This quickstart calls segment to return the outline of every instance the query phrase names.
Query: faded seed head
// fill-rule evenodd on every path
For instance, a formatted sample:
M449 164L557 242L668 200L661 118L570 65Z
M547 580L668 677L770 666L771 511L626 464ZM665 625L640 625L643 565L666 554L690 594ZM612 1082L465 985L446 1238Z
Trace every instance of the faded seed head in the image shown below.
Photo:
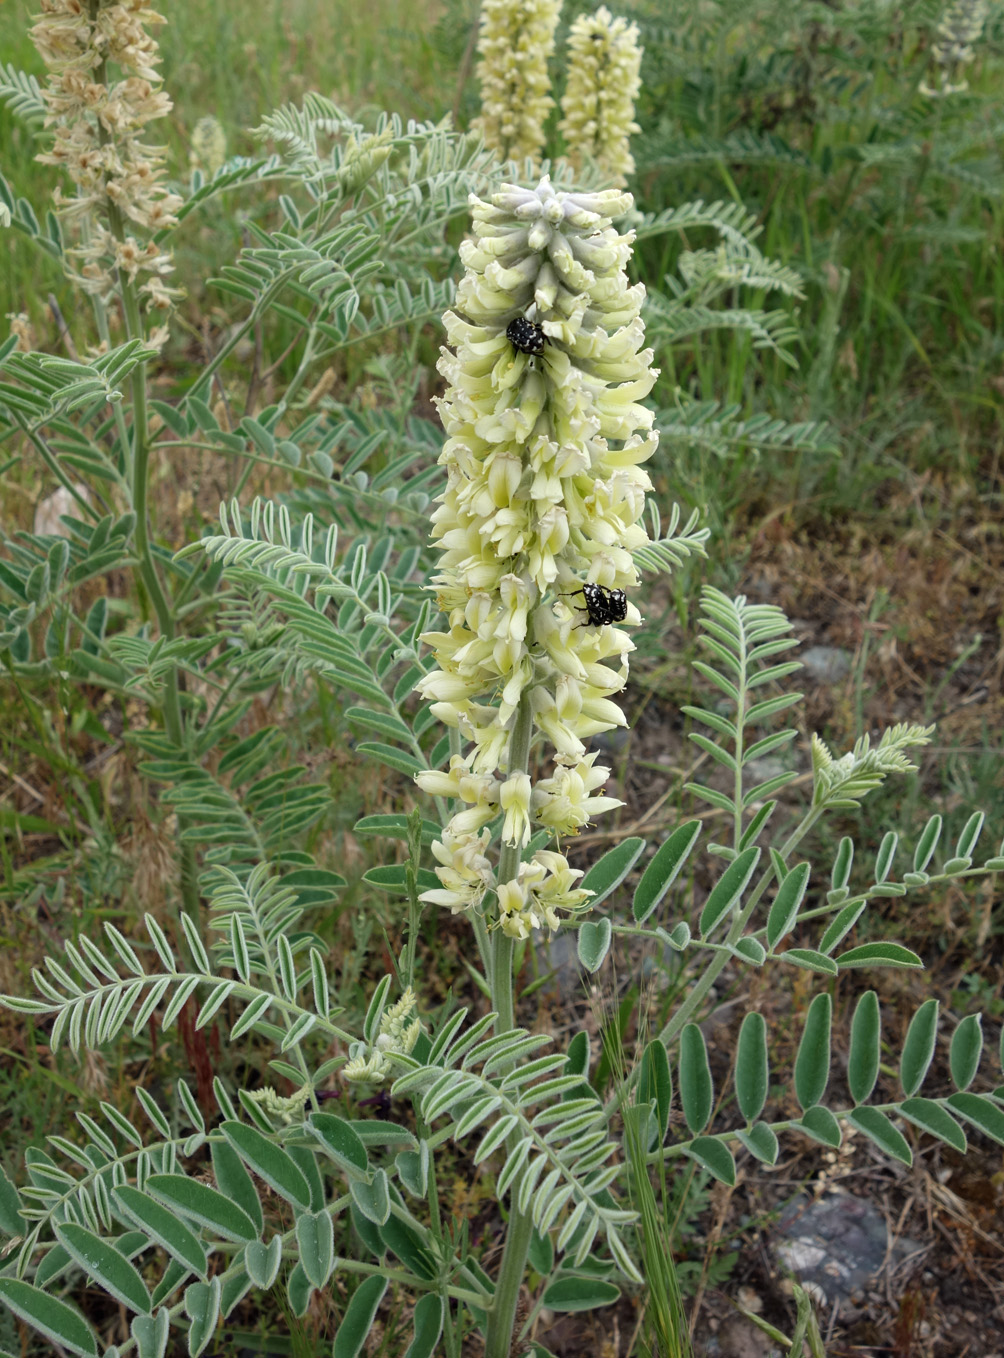
M147 30L166 21L139 0L99 0L93 8L74 0L42 0L42 10L30 33L50 72L44 95L48 110L46 124L53 129L54 147L37 159L64 168L75 187L72 198L57 193L56 206L60 214L83 223L80 241L69 254L78 263L74 275L88 293L110 294L119 270L132 282L141 273L156 276L142 288L152 308L164 311L179 293L162 282L172 267L168 254L134 239L125 229L128 221L151 233L173 225L181 200L164 186L162 153L140 141L146 125L170 112L171 100L160 87L158 45Z

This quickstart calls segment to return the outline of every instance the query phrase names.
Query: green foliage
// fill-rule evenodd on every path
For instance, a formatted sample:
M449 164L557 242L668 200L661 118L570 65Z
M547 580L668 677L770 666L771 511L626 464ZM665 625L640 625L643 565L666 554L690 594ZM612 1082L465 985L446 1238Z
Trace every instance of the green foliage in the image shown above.
M1004 870L1004 851L975 860L985 815L976 810L941 857L942 816L931 815L897 877L898 834L888 832L865 873L848 834L831 854L813 836L823 817L853 809L910 763L931 729L905 722L839 756L812 737L813 797L793 828L773 836L779 795L796 777L795 726L774 730L774 718L794 707L791 625L779 608L705 589L696 675L714 691L684 708L711 773L685 790L726 819L721 844L683 814L660 844L627 837L592 864L584 879L595 914L576 923L578 960L594 975L627 935L673 957L681 980L672 1011L610 1096L583 1031L559 1052L549 1037L443 1004L406 1052L383 1029L392 992L412 981L429 871L422 853L439 835L446 807L385 810L355 822L359 842L394 841L362 877L362 902L319 841L367 768L379 767L402 808L417 769L445 767L456 744L412 698L434 612L426 590L429 501L442 487L440 428L424 414L431 346L422 330L450 305L458 222L496 168L475 142L437 121L358 117L314 93L263 117L255 135L278 150L231 158L210 180L195 170L178 218L193 224L257 197L235 252L214 269L229 325L203 365L149 397L156 350L138 333L84 361L0 346L0 440L11 447L4 475L46 473L71 499L62 537L5 529L0 567L0 655L29 713L64 692L142 714L122 735L145 794L175 824L182 908L172 922L125 920L125 873L101 879L88 860L114 856L115 835L73 757L51 766L83 811L48 870L53 881L69 874L102 927L49 950L33 975L37 997L1 1001L76 1057L168 1033L192 1013L197 1035L220 1025L234 1059L260 1055L277 1087L213 1082L214 1111L181 1080L167 1101L137 1086L142 1124L106 1100L27 1154L22 1188L0 1176L0 1301L61 1351L97 1356L98 1338L69 1296L82 1277L124 1310L131 1336L108 1354L161 1358L172 1342L203 1353L250 1291L280 1290L288 1316L305 1317L317 1288L345 1297L332 1337L336 1358L361 1353L393 1280L410 1298L400 1342L405 1358L456 1357L465 1328L483 1328L497 1300L465 1226L442 1216L435 1166L456 1145L528 1230L539 1308L573 1312L612 1304L626 1283L649 1286L656 1338L667 1354L688 1351L674 1256L707 1192L672 1194L666 1171L685 1158L699 1185L736 1182L738 1155L776 1165L785 1136L838 1147L848 1124L889 1157L909 1164L921 1132L964 1154L971 1130L1004 1144L1000 1089L989 1094L980 1015L953 1023L946 1083L931 1071L939 1040L938 1001L921 1003L895 1053L875 990L859 997L849 1027L847 1108L826 1101L834 1046L832 989L848 969L922 966L922 958L894 938L851 940L875 903ZM921 361L931 326L912 296L924 251L984 246L976 210L1000 193L998 155L978 120L922 105L915 90L933 7L885 19L866 7L745 7L730 0L649 21L646 129L636 156L653 198L632 217L649 294L645 321L665 374L656 418L666 450L734 463L744 453L829 459L836 448L829 389L838 329L863 344L844 303ZM790 1079L801 1115L773 1118L771 1033L758 1012L742 1019L733 1074L715 1081L701 1022L723 968L796 968L822 979L805 1015ZM408 936L360 1021L330 963L324 915L369 928L374 886L405 899ZM219 527L174 555L178 528L149 486L150 461L205 453L230 469ZM393 1120L334 1115L324 1101L344 1063L384 1052ZM346 759L342 804L300 759L289 710L262 719L255 705L276 694L305 712ZM667 573L706 553L709 530L675 508L664 531L653 501L649 544L633 553L638 570ZM0 208L23 244L64 262L63 228L0 178ZM0 100L31 125L43 112L36 80L3 65ZM817 296L825 262L836 269L828 335L806 335L794 306ZM885 231L885 276L847 290L855 241ZM885 24L902 24L901 69L884 78ZM800 1293L794 1343L818 1344L808 1300ZM783 381L808 358L805 398L785 403ZM898 1070L902 1097L888 1100L882 1056ZM692 201L660 205L661 181ZM782 755L788 767L764 776L757 762ZM34 863L33 904L51 885ZM967 315L966 334L992 324Z
M161 427L151 440L136 393L156 352L135 336L89 362L18 352L11 339L0 354L0 435L15 443L17 460L39 458L70 499L62 541L24 532L6 538L0 581L0 644L19 682L37 694L51 681L97 686L122 702L139 700L164 721L127 735L143 755L142 774L164 786L163 807L177 809L187 911L195 910L196 853L205 849L208 863L299 856L305 872L313 862L302 846L305 833L326 814L327 790L287 757L289 734L273 727L250 732L246 721L256 695L278 680L300 684L311 673L336 691L361 693L382 712L358 709L358 723L380 731L388 751L403 738L410 752L387 756L409 771L423 755L411 729L389 713L406 699L417 637L429 613L413 584L391 599L391 584L406 583L421 555L418 525L441 476L421 421L389 421L355 402L295 415L299 385L353 345L394 342L442 312L450 285L442 273L442 232L465 203L481 162L464 140L442 129L382 118L375 134L383 153L347 184L341 170L367 134L360 124L331 116L326 101L307 101L299 126L311 126L316 154L229 162L206 184L197 175L180 217L205 211L214 198L268 181L285 180L285 230L269 232L250 222L248 245L221 279L238 292L246 314L208 367L197 373L180 399L149 404ZM152 505L120 514L107 511L130 500L151 456L174 456L179 447L196 447L232 459L238 485L261 470L300 468L300 502L316 487L325 512L341 504L354 533L347 549L330 542L326 588L312 606L300 602L310 573L253 554L220 585L223 566L172 558L143 529ZM212 400L213 382L230 381L230 355L247 332L279 323L305 336L306 351L279 404L237 420ZM120 570L136 571L158 630L82 588ZM288 509L274 504L252 510L252 536L289 530ZM11 199L14 220L26 222L43 248L62 246L55 217L47 234ZM411 545L383 525L391 510L412 519ZM265 581L289 586L282 599L263 598ZM312 552L309 511L296 545ZM323 617L332 596L341 602L336 624ZM404 610L412 641L400 638L397 610ZM414 475L419 456L432 465ZM295 208L297 185L308 201Z
M700 199L656 213L637 213L635 229L639 240L653 242L667 233L677 233L687 242L695 230L712 230L720 237L716 249L683 249L676 257L676 274L663 272L666 293L648 284L646 315L649 336L672 374L676 373L676 355L686 355L701 338L719 331L747 337L753 349L773 352L785 366L798 367L792 347L800 334L788 310L765 311L758 305L744 308L738 300L747 293L758 299L773 291L796 301L804 297L804 278L798 270L765 256L755 243L763 230L742 203L706 202ZM815 451L834 449L832 433L824 422L801 421L791 424L761 412L740 419L741 405L698 400L678 384L672 394L672 405L660 408L658 422L664 447L699 449L725 458L747 448L760 449L796 448Z
M619 1291L614 1277L641 1279L633 1248L639 1228L647 1256L660 1229L639 1178L646 1164L685 1156L716 1180L735 1182L735 1146L772 1165L786 1133L839 1147L846 1122L895 1159L912 1160L903 1123L964 1149L964 1122L1004 1144L1004 1118L993 1096L972 1092L984 1045L975 1015L958 1024L951 1045L951 1095L919 1096L936 1044L936 1004L924 1004L911 1022L901 1057L903 1101L873 1103L881 1038L879 1005L872 991L860 1000L851 1023L848 1108L824 1104L831 1060L831 999L821 990L809 1006L792 1075L802 1117L765 1122L770 1063L766 1024L754 1013L742 1025L733 1096L742 1121L717 1129L715 1088L699 1019L704 998L727 961L757 967L787 963L831 976L850 966L919 965L919 958L891 940L836 950L871 900L1001 868L1001 855L972 866L982 816L970 817L941 872L932 869L942 822L925 826L903 882L891 882L897 837L882 841L870 887L852 888L853 844L845 838L827 871L830 887L815 886L812 860L790 863L795 847L827 810L867 796L887 775L910 769L902 750L927 734L902 728L845 756L847 778L824 777L841 763L826 752L823 789L783 843L762 851L775 785L746 787L745 768L758 755L788 742L788 732L750 738L799 698L770 690L791 675L789 624L780 611L708 590L702 624L711 661L696 668L727 705L687 711L715 735L696 740L726 771L732 795L701 785L691 790L728 814L734 845L707 845L726 863L695 918L669 922L688 900L679 877L701 840L699 821L685 822L657 849L634 889L634 925L602 916L580 924L580 955L595 970L621 931L640 932L698 962L685 998L626 1083L634 1148L628 1155L642 1218L620 1203L625 1173L612 1123L624 1091L604 1104L578 1055L544 1051L550 1038L521 1029L493 1032L494 1013L471 1023L465 1009L443 1017L412 1055L389 1046L393 1098L413 1103L417 1133L395 1123L353 1122L321 1111L317 1093L342 1058L322 1059L333 1038L355 1055L379 1042L391 977L377 988L359 1038L336 1022L321 942L301 925L305 910L345 886L283 851L284 830L269 820L269 795L284 809L298 786L298 769L258 776L273 757L275 735L266 728L226 749L216 771L244 794L245 805L162 761L146 772L168 783L191 842L225 846L207 853L213 943L207 948L187 915L179 923L194 966L184 962L152 915L145 920L154 971L122 932L108 922L105 952L84 934L35 974L40 999L5 998L15 1012L52 1019L51 1042L98 1049L130 1026L139 1035L157 1012L166 1029L198 991L200 1028L229 1008L231 1043L253 1033L277 1051L271 1067L300 1093L238 1093L239 1111L218 1083L219 1122L209 1126L187 1086L179 1086L179 1109L191 1130L175 1128L145 1091L137 1091L154 1138L106 1104L103 1124L79 1113L85 1149L58 1135L28 1159L29 1183L6 1204L7 1227L23 1221L24 1238L0 1282L11 1309L73 1352L89 1352L90 1334L78 1312L47 1289L75 1263L136 1316L136 1342L158 1342L164 1326L181 1328L196 1352L251 1286L270 1286L283 1249L297 1252L286 1295L295 1315L337 1267L334 1230L350 1215L371 1256L337 1331L336 1346L355 1353L364 1340L385 1290L378 1262L389 1251L420 1294L437 1278L443 1291L414 1312L413 1351L426 1352L445 1324L442 1300L484 1313L492 1293L465 1241L410 1205L435 1192L431 1156L447 1139L469 1145L474 1164L494 1165L495 1188L550 1246L542 1304L572 1310L608 1304ZM415 640L428 612L405 588L410 569L395 572L391 545L341 550L334 527L316 542L310 519L296 529L284 507L256 504L249 527L235 508L199 549L222 568L227 587L276 609L249 673L294 683L311 672L365 699L356 719L397 745L359 746L359 753L401 767L428 756L404 705L417 672ZM587 879L599 901L613 899L646 847L634 838L595 862ZM244 830L248 849L284 860L282 875L241 862ZM818 918L824 926L817 948L783 946ZM167 1261L158 1284L129 1260L144 1252ZM292 828L308 824L313 802L293 799ZM217 1186L194 1176L208 1143ZM687 1132L680 1136L671 1116L674 1083ZM285 1230L275 1221L274 1194L294 1216ZM415 617L402 635L391 620L411 606ZM122 1230L137 1237L128 1255L115 1245Z
M759 444L720 442L717 428L689 437L674 408L734 407L737 423L768 413L782 427L819 423L819 441L792 439L793 457L765 457L754 473L768 505L794 504L797 518L824 524L833 512L859 513L872 504L876 464L898 479L905 464L918 470L957 458L969 478L980 475L965 446L972 425L993 424L999 400L974 401L996 370L1000 311L999 262L994 255L1002 185L996 94L1000 76L999 20L991 16L967 72L968 87L942 99L925 95L935 31L946 5L934 0L910 7L766 3L753 8L731 0L696 7L679 0L640 0L634 11L646 53L634 153L646 195L644 219L639 223L640 273L648 284L668 276L703 227L738 232L722 240L738 255L751 234L766 255L796 273L809 300L794 352L805 376L793 386L779 363L748 363L748 348L728 335L702 338L664 364L662 415L671 444L667 472L699 502L714 500L741 511L750 494L748 459L731 474L708 464L707 452L732 457ZM651 227L661 221L685 233L678 249ZM900 430L896 454L881 452L890 425ZM917 420L932 420L936 437L919 439ZM842 442L839 474L829 455ZM792 303L782 296L777 305L793 319ZM728 212L722 226L709 219Z
M46 109L38 81L29 73L18 70L12 63L0 63L0 98L17 118L29 123L44 120Z
M704 708L686 707L682 710L723 738L717 741L695 732L690 739L730 774L733 785L731 796L706 785L689 784L688 789L718 809L734 815L736 850L741 850L754 842L766 818L762 807L744 829L743 817L754 803L761 803L792 780L793 773L781 774L747 788L744 784L744 771L757 759L786 746L796 735L790 727L749 744L745 728L755 726L798 702L801 695L788 693L751 701L754 690L779 682L800 668L797 661L768 662L790 650L795 643L789 635L790 625L779 608L769 605L749 605L744 597L733 601L708 586L701 597L704 622L702 641L718 667L698 660L693 668L720 691L736 714L734 721Z

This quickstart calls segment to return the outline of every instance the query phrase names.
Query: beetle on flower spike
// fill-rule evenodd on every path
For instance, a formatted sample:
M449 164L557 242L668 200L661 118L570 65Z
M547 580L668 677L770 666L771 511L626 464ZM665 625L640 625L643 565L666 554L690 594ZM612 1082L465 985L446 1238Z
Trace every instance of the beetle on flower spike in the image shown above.
M624 621L627 615L627 600L625 591L621 589L610 589L592 582L588 582L579 589L571 592L572 595L582 594L584 601L584 610L587 615L587 624L578 624L597 627Z
M532 356L536 356L542 353L547 340L541 325L523 316L516 316L506 327L506 337L515 351Z

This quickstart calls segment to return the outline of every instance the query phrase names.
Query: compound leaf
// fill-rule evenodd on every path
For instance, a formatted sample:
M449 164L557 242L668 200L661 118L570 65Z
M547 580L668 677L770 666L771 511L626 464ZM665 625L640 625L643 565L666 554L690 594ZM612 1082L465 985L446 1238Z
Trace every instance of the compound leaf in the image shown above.
M731 1186L736 1182L736 1168L733 1156L724 1142L714 1137L701 1136L694 1139L686 1149L686 1154L706 1169L717 1179Z
M635 891L632 910L636 922L644 923L660 903L676 879L700 834L701 822L695 819L686 822L677 828L660 847L646 867Z
M141 1275L132 1263L114 1246L80 1225L68 1221L56 1227L57 1238L70 1255L79 1265L87 1276L99 1285L111 1296L134 1312L148 1314L151 1310L151 1299Z
M240 1244L258 1238L258 1228L243 1210L221 1193L207 1185L180 1174L151 1175L146 1184L146 1190L167 1207L205 1227L225 1239Z
M750 1012L746 1016L741 1027L737 1047L735 1073L735 1082L738 1105L743 1116L749 1123L754 1122L761 1114L766 1098L769 1080L769 1065L766 1024L762 1015L756 1012Z
M852 1019L847 1073L850 1092L856 1104L863 1104L872 1092L878 1075L881 1051L881 1025L879 1005L876 991L866 991L859 1000Z
M909 1097L915 1094L923 1082L933 1057L936 1045L939 1003L937 999L929 999L918 1008L910 1022L901 1057L900 1068L900 1081L905 1095Z
M980 1014L973 1014L962 1019L952 1037L950 1049L950 1068L953 1082L959 1091L965 1091L975 1078L982 1052L983 1040Z
M310 1206L310 1188L301 1170L286 1152L256 1129L240 1122L224 1121L220 1128L228 1141L253 1172L296 1207L307 1210Z
M564 1312L577 1312L611 1305L619 1299L620 1291L614 1284L598 1279L568 1275L560 1277L545 1290L543 1304L552 1310Z
M444 1317L442 1300L436 1293L427 1293L416 1304L413 1317L414 1337L403 1358L432 1358L436 1351L443 1328Z
M904 1137L884 1113L873 1107L861 1107L853 1110L848 1116L849 1123L861 1131L882 1150L887 1154L907 1165L912 1165L912 1152Z

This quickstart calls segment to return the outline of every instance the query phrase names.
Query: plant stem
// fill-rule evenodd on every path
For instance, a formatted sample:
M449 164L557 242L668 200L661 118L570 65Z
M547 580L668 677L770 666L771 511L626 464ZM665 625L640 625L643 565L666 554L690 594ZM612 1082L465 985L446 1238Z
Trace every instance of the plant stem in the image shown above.
M525 1272L527 1256L532 1232L532 1218L529 1210L520 1213L516 1203L523 1173L514 1182L510 1195L510 1213L503 1255L493 1303L488 1315L485 1358L508 1358L511 1348L519 1293ZM493 1006L498 1012L495 1028L497 1035L515 1028L513 970L514 940L497 927L490 939L490 961L489 980ZM528 771L532 726L532 717L528 693L524 691L517 710L509 747L508 776ZM501 884L513 880L517 875L522 855L521 845L503 844L498 864L498 879ZM510 1152L518 1136L516 1131L506 1143Z
M161 634L170 641L175 635L175 621L171 605L153 559L149 531L149 460L151 448L147 406L146 363L137 366L132 375L133 433L131 476L132 503L136 516L135 538L140 574L156 615ZM200 905L194 849L181 838L185 825L179 817L180 879L182 910L200 932ZM163 718L166 733L171 742L180 749L185 747L185 729L181 706L177 666L167 668L164 684ZM126 279L121 279L121 288L127 331L131 338L143 338L143 327L134 286Z
M135 535L139 572L156 616L160 632L169 641L176 635L174 614L154 562L149 535L149 460L151 448L148 416L146 363L140 363L131 374L131 387L133 424L131 449L123 449L132 456L126 469L132 504L136 517ZM179 817L180 885L183 910L196 928L200 929L200 908L194 850L181 837L185 826ZM166 672L164 684L163 718L166 735L176 747L184 748L185 732L181 708L177 666L170 666ZM146 338L135 283L120 272L118 280L128 338L142 342ZM113 236L121 243L126 239L125 223L120 207L109 200L107 207L108 226ZM93 74L99 83L107 84L106 63L103 59ZM98 5L94 0L88 0L91 23L97 22ZM104 145L110 137L107 130L100 124L98 137Z
M491 952L489 982L491 989L493 1007L500 1013L495 1025L496 1033L506 1033L515 1027L512 965L514 942L499 926L490 937ZM520 699L509 744L508 776L512 777L519 773L528 773L529 754L532 732L532 716L528 694L525 690ZM503 843L498 863L498 880L500 884L510 882L517 876L522 856L522 846L518 843L513 844Z
M516 1209L515 1201L523 1176L522 1172L513 1185L510 1198L511 1207L502 1262L491 1309L488 1314L485 1354L485 1358L507 1358L511 1351L516 1312L520 1289L524 1275L533 1226L529 1211L521 1213Z
M19 427L33 445L47 467L77 504L83 515L97 521L100 517L98 511L87 500L83 498L75 486L62 470L55 455L49 449L45 442L38 433L31 430L27 421L15 410L14 415Z

